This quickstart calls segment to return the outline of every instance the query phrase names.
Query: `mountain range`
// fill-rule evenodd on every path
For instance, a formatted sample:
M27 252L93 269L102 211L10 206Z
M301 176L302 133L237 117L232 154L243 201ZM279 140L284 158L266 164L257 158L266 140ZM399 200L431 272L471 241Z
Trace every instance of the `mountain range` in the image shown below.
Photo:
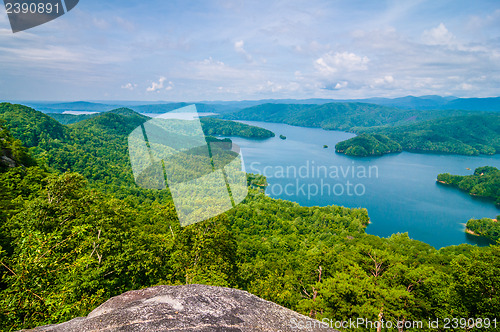
M69 111L88 112L103 112L122 107L128 107L140 113L164 113L191 104L196 104L199 112L204 112L227 113L250 107L266 104L304 104L319 105L336 102L349 103L366 103L409 110L454 110L487 111L491 112L500 110L500 97L476 98L461 98L450 96L444 97L435 95L419 96L408 96L396 98L376 98L354 99L321 99L317 98L309 99L275 99L231 101L174 102L166 101L147 102L141 101L98 101L91 102L87 101L65 102L45 102L23 101L22 104L36 109L45 113L61 113Z

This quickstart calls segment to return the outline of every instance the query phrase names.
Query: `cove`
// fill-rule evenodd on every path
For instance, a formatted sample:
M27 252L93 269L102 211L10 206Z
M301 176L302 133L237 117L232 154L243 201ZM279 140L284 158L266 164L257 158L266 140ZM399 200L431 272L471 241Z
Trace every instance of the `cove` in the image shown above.
M469 219L486 217L493 218L500 213L500 209L496 208L493 202L484 199L472 197L462 191L435 183L438 173L447 173L463 175L473 174L474 168L487 165L500 168L500 156L473 156L422 154L404 152L376 157L355 158L335 153L334 148L337 142L353 137L354 134L338 131L328 131L316 128L297 127L283 124L249 121L240 121L246 123L268 129L275 133L276 137L263 140L255 140L231 137L242 149L246 171L266 175L269 183L266 193L274 198L293 201L305 206L339 205L352 208L357 207L367 208L371 221L365 232L386 238L392 234L408 232L411 238L425 242L437 248L465 243L482 246L491 244L488 240L464 233L465 224ZM280 135L286 136L286 139L280 139Z

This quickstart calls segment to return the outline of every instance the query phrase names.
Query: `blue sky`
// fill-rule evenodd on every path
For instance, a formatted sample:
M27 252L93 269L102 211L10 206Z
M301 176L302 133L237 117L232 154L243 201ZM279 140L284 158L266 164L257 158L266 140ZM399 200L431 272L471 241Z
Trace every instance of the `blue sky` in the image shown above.
M77 7L60 18L41 26L14 35L11 31L4 8L0 8L0 100L115 100L176 101L231 100L277 98L339 98L392 97L433 94L463 97L500 96L500 3L496 1L335 1L331 0L285 1L236 0L176 1L81 0Z

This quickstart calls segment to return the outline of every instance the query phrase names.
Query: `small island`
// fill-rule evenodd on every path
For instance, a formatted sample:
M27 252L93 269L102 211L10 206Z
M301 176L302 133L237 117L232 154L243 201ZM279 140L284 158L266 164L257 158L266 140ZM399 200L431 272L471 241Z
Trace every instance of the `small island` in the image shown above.
M328 148L328 145L323 145L323 149L324 147L325 149Z
M337 143L336 147L336 152L345 154L351 156L356 156L361 157L381 155L391 153L401 152L402 148L400 144L384 135L378 134L362 134L347 140Z
M287 138L287 137L283 135L278 136L281 138L279 139L286 140Z
M233 121L223 120L215 118L203 117L200 121L205 135L235 136L246 138L260 139L264 139L276 136L272 131L262 128Z

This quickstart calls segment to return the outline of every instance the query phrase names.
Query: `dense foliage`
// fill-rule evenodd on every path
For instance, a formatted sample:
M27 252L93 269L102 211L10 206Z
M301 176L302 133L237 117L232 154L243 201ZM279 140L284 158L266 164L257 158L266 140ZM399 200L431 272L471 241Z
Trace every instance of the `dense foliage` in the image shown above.
M160 199L165 199L165 193L156 191L140 190L133 186L134 182L128 154L128 135L138 126L151 118L139 114L130 109L122 108L99 114L67 126L62 125L50 117L33 109L20 105L5 104L0 104L0 118L5 118L5 126L10 129L14 137L18 138L27 146L32 147L32 152L35 157L43 159L52 167L61 172L72 171L82 174L90 181L91 185L102 190L106 190L110 187L110 192L123 192L123 198L130 192L146 197ZM234 136L253 137L268 137L274 133L264 129L239 123L214 119L204 119L205 135L225 135L229 133ZM107 189L102 188L105 183Z
M266 129L248 125L237 122L218 119L216 118L202 117L200 120L205 135L228 136L235 136L249 138L266 138L275 137L274 133ZM46 113L52 118L65 125L72 124L98 116L100 114L84 114L78 115L54 113ZM114 109L112 112L117 113Z
M497 206L500 206L500 170L494 167L488 166L475 168L474 174L466 176L454 175L448 174L450 173L439 174L437 178L438 182L443 184L450 185L470 193L470 195L484 197L494 200ZM500 223L496 222L500 217L500 216L497 216L497 220L493 221L491 218L472 219L467 222L466 229L478 235L484 236L494 241L500 240Z
M84 315L108 298L128 290L160 284L202 283L240 288L315 318L327 317L334 320L363 317L376 321L380 313L385 320L422 320L449 317L495 317L499 315L500 247L480 248L465 245L436 250L403 234L384 239L363 234L368 219L366 211L339 207L302 207L295 203L272 199L254 190L244 203L222 216L184 228L179 227L172 204L136 204L101 194L85 187L85 178L75 173L51 175L36 167L28 170L14 169L2 174L2 180L20 192L20 197L9 202L15 206L1 228L2 242L0 304L2 329L16 329L57 322Z
M273 132L266 129L232 121L220 120L221 119L202 117L200 120L205 135L230 136L236 136L248 138L268 138L276 136Z
M426 111L404 110L372 104L362 103L329 103L320 105L296 104L265 104L247 108L223 116L227 119L233 119L262 121L284 123L292 125L308 127L318 127L329 130L345 130L356 131L360 129L365 128L388 125L395 125L447 116L454 114L466 114L469 112L461 111Z
M440 174L438 175L437 180L441 183L453 186L470 193L471 195L485 197L493 199L497 205L500 205L500 170L494 167L488 166L476 168L473 175L464 176L456 175L452 175L448 173Z
M26 147L32 147L41 145L44 146L50 141L54 141L56 142L63 139L67 136L67 131L65 127L48 116L29 107L7 103L0 103L0 119L4 119L6 128L9 129L14 137L21 140Z
M382 129L373 130L373 132L381 133L388 136L399 143L403 149L408 151L431 152L439 152L468 155L490 154L500 153L500 114L483 113L475 115L458 116L426 121L414 124Z
M470 219L466 225L467 229L478 235L486 237L494 241L500 241L500 222L498 222L499 215L497 218L495 221L489 218L475 219Z
M108 298L128 290L163 284L201 283L240 288L314 318L340 320L361 318L425 322L422 331L436 330L427 328L427 320L447 317L494 318L500 316L500 246L481 248L464 245L437 250L422 242L411 240L407 234L397 234L385 239L365 234L364 230L369 220L367 210L333 206L321 207L304 207L292 202L271 199L264 194L265 177L249 175L250 194L243 203L218 217L183 228L179 226L174 206L165 191L149 191L135 188L127 165L126 152L122 146L125 133L145 119L125 109L62 128L63 138L51 138L53 133L41 133L19 121L14 128L7 115L6 120L12 132L31 139L34 132L50 138L30 150L38 157L38 165L11 167L0 170L0 329L9 331L62 321L86 314ZM27 117L39 115L25 109ZM6 140L13 140L6 131Z
M21 165L26 166L31 166L35 164L35 162L27 152L27 149L23 146L21 141L11 136L8 130L1 126L6 124L0 120L0 170L4 169L8 167L12 167Z
M389 153L400 152L402 151L401 145L384 135L376 134L371 135L369 134L363 134L341 142L336 144L336 152L343 153L352 156L366 156L381 155Z

